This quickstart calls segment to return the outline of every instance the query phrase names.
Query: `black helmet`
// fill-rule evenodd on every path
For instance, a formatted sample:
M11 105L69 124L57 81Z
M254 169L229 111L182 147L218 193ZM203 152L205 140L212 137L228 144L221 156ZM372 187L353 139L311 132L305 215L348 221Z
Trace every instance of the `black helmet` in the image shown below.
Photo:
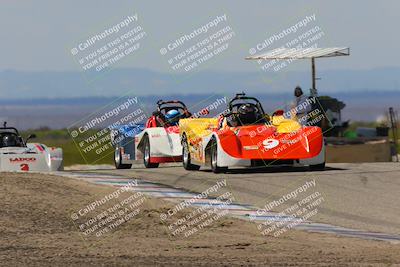
M256 122L257 120L257 110L255 106L253 105L248 104L244 104L239 107L238 112L239 119L241 123L241 124L245 125L246 124L252 124Z

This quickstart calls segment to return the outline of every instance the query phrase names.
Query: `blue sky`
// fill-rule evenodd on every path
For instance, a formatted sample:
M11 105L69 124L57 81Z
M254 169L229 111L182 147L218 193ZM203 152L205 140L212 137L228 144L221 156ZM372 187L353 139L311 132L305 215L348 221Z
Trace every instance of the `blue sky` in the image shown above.
M316 22L323 30L326 36L320 41L319 46L351 46L351 56L346 58L324 59L318 63L319 70L340 69L358 70L385 67L400 67L398 46L400 39L398 27L400 1L290 1L286 0L272 1L207 1L101 1L97 0L81 1L26 1L2 0L0 4L1 45L0 54L0 71L9 69L27 71L77 71L78 67L74 62L69 51L71 47L85 36L89 36L133 13L137 13L147 35L143 48L137 55L121 62L117 67L130 67L143 68L163 72L172 72L169 67L163 60L158 49L183 34L189 32L218 15L227 14L229 24L237 35L225 55L207 66L208 70L229 71L255 71L255 65L243 60L250 48L272 34L290 26L307 15L316 14ZM309 66L309 62L300 62L293 65L292 70L299 70Z

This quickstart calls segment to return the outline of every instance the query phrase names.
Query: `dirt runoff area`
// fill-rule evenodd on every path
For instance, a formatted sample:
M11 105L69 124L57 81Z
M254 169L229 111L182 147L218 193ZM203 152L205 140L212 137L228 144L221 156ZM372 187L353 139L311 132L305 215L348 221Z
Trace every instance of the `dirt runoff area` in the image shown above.
M160 220L160 215L166 213L174 204L126 191L120 192L118 198L109 199L118 190L113 187L90 184L77 180L49 175L0 173L0 237L0 266L138 266L146 265L181 266L313 266L359 266L388 266L400 264L400 246L384 242L364 240L291 230L278 237L262 236L254 223L223 217L187 237L181 235L173 236L168 226L172 222ZM126 203L133 207L125 221L118 223L110 220L103 223L114 223L112 227L93 230L100 219L104 221L113 212L121 212L116 204L121 204L121 199L125 199Z

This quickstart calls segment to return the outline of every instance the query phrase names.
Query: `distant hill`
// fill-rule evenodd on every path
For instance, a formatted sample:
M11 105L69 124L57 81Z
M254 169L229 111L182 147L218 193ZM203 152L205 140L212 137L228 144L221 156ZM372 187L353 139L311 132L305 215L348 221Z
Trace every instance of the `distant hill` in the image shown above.
M0 99L0 122L6 120L12 125L22 129L37 128L45 126L52 128L66 128L90 114L117 100L119 96L108 97L60 98L14 99ZM346 107L343 112L343 119L369 121L375 121L380 117L384 116L390 106L393 106L396 110L400 111L400 91L365 91L333 92L328 94L346 102ZM172 94L168 96L152 95L139 97L141 105L145 106L148 111L154 110L156 101L161 98L165 100L176 99L183 100L190 108L202 102L206 99L218 99L225 95L228 99L233 96L233 93L221 94L214 94L206 93L204 94ZM291 93L258 93L250 94L259 98L268 113L276 109L286 107L293 97Z
M182 74L174 74L160 73L143 69L116 69L104 74L99 80L87 82L84 75L79 72L38 72L4 71L0 72L0 95L2 99L62 98L91 97L95 96L108 97L118 96L130 91L138 95L155 95L213 93L226 93L231 94L240 90L245 90L252 93L291 93L294 87L299 84L306 88L310 87L310 74L308 70L303 72L284 71L278 72L264 72L260 71L250 72L222 72L204 71ZM379 68L381 69L363 70L356 71L350 70L320 71L316 75L322 79L317 82L318 87L322 93L329 92L372 91L391 91L400 90L400 68Z
M277 73L260 71L244 73L202 71L185 74L174 74L160 73L142 69L116 69L106 73L102 77L94 82L88 83L80 72L38 72L4 71L0 72L0 120L7 120L11 124L23 129L45 126L53 128L62 128L67 127L89 114L126 94L133 96L139 96L142 104L153 110L158 99L179 99L191 106L211 96L225 95L229 98L238 92L245 91L260 98L268 112L285 105L293 99L293 87L299 84L305 89L310 87L310 71L298 72L282 71ZM341 70L333 71L322 71L317 73L322 79L317 81L317 86L321 95L327 94L336 97L345 102L347 106L343 112L343 118L355 120L374 121L385 113L390 105L400 110L400 68L383 68L379 69L354 71Z

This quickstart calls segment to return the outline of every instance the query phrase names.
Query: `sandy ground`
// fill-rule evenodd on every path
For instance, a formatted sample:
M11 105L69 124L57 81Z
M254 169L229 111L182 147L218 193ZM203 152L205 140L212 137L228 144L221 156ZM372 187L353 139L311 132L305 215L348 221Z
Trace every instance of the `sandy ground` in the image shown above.
M255 224L235 219L221 219L189 237L172 237L165 224L161 222L159 216L171 207L171 203L148 198L140 208L140 214L110 232L98 237L93 235L85 236L77 226L83 221L70 219L72 213L115 191L112 187L95 185L76 180L48 175L18 174L10 174L0 173L0 237L0 266L7 266L124 266L158 265L169 266L288 266L392 266L400 263L400 245L393 245L385 242L371 241L291 230L277 238L260 235ZM125 192L121 196L128 197L133 193Z

